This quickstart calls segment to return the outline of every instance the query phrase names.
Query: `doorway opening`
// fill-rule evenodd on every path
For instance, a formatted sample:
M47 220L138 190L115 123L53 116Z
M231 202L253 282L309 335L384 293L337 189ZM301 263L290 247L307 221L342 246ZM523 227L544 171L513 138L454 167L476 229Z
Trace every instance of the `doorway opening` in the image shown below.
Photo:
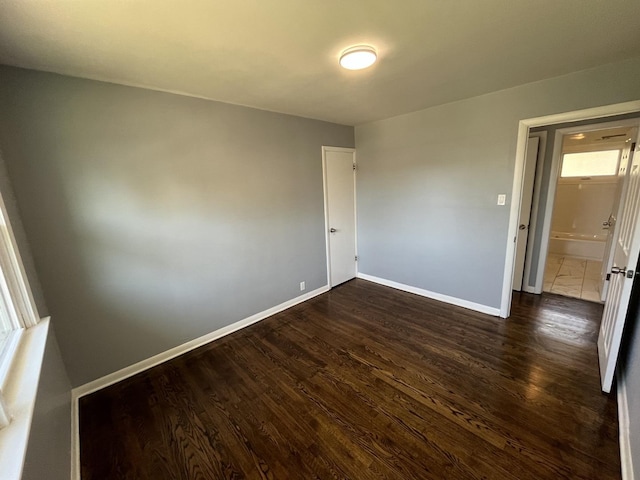
M552 162L547 162L549 151L545 156L545 166L548 170L546 193L541 188L537 216L531 219L531 239L542 238L537 245L537 261L531 261L537 268L526 274L527 288L532 288L531 279L535 277L535 293L541 293L545 267L552 239L564 241L577 239L560 234L573 234L569 232L552 231L552 221L557 191L566 190L567 196L573 190L581 190L586 185L610 183L609 189L613 189L613 205L606 205L611 212L602 225L607 231L607 240L601 235L587 240L593 242L604 242L604 251L601 258L603 287L599 293L605 301L598 339L598 351L602 390L608 394L611 390L630 299L640 255L640 153L638 131L640 127L640 101L521 121L519 129L513 195L520 200L512 203L510 215L509 232L514 244L508 245L501 317L509 316L512 296L513 278L516 257L518 226L520 222L520 207L523 202L523 187L526 183L527 142L531 128L548 126L553 132ZM589 137L590 132L592 142L616 141L619 134L628 146L610 149L614 151L604 155L607 150L600 147L588 149L570 143ZM595 260L599 256L593 245L561 245L563 249L570 248L584 258L587 251ZM570 229L575 229L578 224L585 225L587 221L572 221ZM613 116L626 114L627 119L618 121ZM605 124L593 124L597 120L603 121L604 116L610 120ZM619 127L635 127L628 130L614 131ZM561 123L583 121L566 127ZM596 275L591 266L592 276Z
M517 172L514 176L513 198L521 200L512 202L511 209L510 232L513 250L508 252L507 269L510 278L506 279L500 316L509 317L512 290L520 290L541 295L545 285L544 276L549 248L555 249L555 238L551 243L553 210L559 183L577 183L568 176L569 170L564 171L566 178L562 177L563 154L579 153L578 140L584 134L587 140L597 144L592 149L601 149L602 140L596 140L598 131L616 129L627 130L640 126L640 101L521 121L518 141ZM613 143L623 137L612 137L621 133L617 131L600 134L599 138L606 137L605 141ZM590 265L589 277L595 277L596 265ZM546 287L555 278L548 271ZM581 257L591 256L590 260L596 260L596 255L581 253ZM530 146L538 147L538 155L532 154ZM603 299L607 289L596 289ZM600 223L606 221L614 208L610 209ZM564 231L556 229L556 233L575 233L570 229ZM575 137L567 141L567 149L563 147L565 137ZM528 200L531 208L524 212ZM571 260L562 273L567 273ZM595 301L593 293L588 300ZM569 190L563 185L560 190ZM522 279L518 285L517 278Z
M612 239L626 173L630 147L637 134L637 127L621 126L598 130L585 130L575 133L556 133L562 135L559 168L551 217L550 231L543 275L543 291L600 303L605 299L607 283L608 263L614 245Z

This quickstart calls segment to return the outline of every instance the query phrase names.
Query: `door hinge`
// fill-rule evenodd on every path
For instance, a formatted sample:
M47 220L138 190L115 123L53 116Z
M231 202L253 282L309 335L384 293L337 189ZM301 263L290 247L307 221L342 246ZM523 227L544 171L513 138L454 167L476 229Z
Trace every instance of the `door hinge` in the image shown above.
M357 169L357 167L355 163L353 165L353 170L356 171Z
M355 261L358 261L358 257L357 254L355 257Z

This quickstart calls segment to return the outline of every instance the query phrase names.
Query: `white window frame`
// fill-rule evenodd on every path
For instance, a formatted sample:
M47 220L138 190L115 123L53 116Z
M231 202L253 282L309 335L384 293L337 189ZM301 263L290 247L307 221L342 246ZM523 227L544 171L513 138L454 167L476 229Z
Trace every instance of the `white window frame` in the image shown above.
M563 150L561 160L560 169L558 175L558 183L573 183L587 180L593 183L609 183L617 181L617 176L622 150L621 148L613 147L614 148L598 149L569 149ZM576 154L596 152L600 152L601 151L617 151L618 156L614 174L610 175L572 176L562 176L561 174L565 155L570 154Z
M17 352L25 329L36 326L40 319L17 246L4 201L0 191L0 313L3 317L3 321L13 329L0 345L0 429L8 426L11 420L11 412L7 410L5 399L3 393L6 387Z

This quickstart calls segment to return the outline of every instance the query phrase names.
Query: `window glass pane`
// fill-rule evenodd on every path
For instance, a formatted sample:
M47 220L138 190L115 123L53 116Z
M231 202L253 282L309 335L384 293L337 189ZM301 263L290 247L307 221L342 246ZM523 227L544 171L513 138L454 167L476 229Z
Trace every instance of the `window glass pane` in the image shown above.
M579 177L602 176L616 175L620 150L609 150L604 151L576 153L564 154L563 159L561 177Z
M0 312L0 351L2 350L1 346L2 346L4 340L9 333L13 328L9 320L4 312Z

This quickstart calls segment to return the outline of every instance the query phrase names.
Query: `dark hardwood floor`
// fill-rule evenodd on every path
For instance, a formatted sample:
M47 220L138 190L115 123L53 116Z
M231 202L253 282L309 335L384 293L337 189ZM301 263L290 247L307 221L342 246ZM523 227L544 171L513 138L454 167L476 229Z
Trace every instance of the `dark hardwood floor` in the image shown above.
M261 322L80 400L81 466L83 480L128 479L517 479L620 479L616 396L600 394L596 341L602 306L548 294L541 295L515 294L512 317L506 321L356 279Z

